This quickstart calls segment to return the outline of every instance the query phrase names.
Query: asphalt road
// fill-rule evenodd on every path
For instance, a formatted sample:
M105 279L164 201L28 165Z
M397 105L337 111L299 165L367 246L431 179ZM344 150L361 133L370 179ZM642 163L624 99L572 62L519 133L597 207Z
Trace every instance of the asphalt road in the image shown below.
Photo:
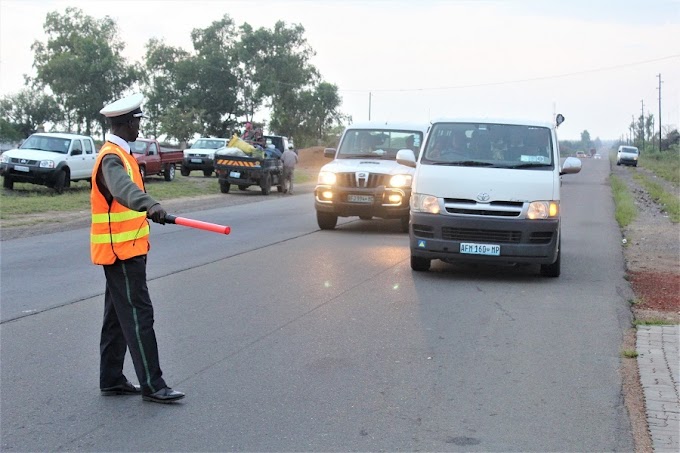
M232 225L232 235L224 236L172 226L154 226L148 267L162 367L168 384L188 394L182 402L168 406L143 402L139 397L100 397L98 387L98 340L103 307L104 272L89 263L86 229L2 242L0 323L0 450L5 451L546 451L633 451L633 445L618 372L622 335L629 322L624 265L607 177L608 161L585 160L582 173L564 177L562 277L555 279L540 278L537 268L507 268L456 266L435 262L429 274L410 271L407 236L399 232L399 222L347 220L334 231L318 231L311 194L262 199L250 204L192 213L193 218ZM136 381L130 362L126 364L126 375Z

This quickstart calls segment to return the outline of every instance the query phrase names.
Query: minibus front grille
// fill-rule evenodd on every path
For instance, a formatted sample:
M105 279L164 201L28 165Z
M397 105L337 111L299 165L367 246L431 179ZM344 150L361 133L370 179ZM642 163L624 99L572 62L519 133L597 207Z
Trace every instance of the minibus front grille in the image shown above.
M430 226L417 224L413 224L412 229L414 236L422 238L434 238L434 228Z
M484 216L509 217L518 217L521 215L524 203L522 202L496 201L488 203L478 203L477 201L468 199L444 199L445 211L450 214Z
M529 242L533 244L549 244L552 240L553 236L553 232L547 231L545 232L534 232L530 234Z
M460 228L442 227L442 239L465 242L478 242L501 243L519 243L521 239L521 231L481 230L469 228Z

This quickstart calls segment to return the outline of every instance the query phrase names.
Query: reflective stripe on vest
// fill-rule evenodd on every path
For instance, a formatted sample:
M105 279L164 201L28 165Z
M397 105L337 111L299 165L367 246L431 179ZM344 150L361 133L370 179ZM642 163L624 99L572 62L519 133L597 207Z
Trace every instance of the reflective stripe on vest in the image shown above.
M94 264L112 264L118 259L128 259L132 257L146 254L149 249L148 237L150 228L146 216L146 212L140 212L129 209L118 202L114 199L110 205L100 191L96 181L96 176L105 155L112 154L117 155L125 166L127 174L142 191L144 187L138 165L134 157L113 143L107 142L101 149L92 174L92 183L91 202L92 210L91 221L91 257Z

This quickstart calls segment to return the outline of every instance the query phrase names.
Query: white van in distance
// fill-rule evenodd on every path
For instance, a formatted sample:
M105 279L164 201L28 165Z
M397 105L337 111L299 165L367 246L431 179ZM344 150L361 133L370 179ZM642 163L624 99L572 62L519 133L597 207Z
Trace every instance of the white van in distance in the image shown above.
M582 161L569 156L561 167L555 124L511 120L443 119L432 122L416 168L416 160L410 151L399 151L396 161L415 168L412 192L409 236L412 270L429 271L432 258L450 262L484 262L504 264L529 263L539 264L541 275L552 277L560 276L561 249L560 195L561 175L580 172ZM557 115L557 125L563 121L563 115Z

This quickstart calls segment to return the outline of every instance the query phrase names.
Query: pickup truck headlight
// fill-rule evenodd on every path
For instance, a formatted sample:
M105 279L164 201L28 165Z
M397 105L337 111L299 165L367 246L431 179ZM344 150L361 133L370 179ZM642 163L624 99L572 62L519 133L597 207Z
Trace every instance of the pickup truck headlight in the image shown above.
M318 181L317 183L321 185L333 185L337 182L337 177L335 173L326 171L321 171L318 176Z
M52 169L56 167L55 162L51 160L42 160L44 161L40 161L40 168L48 168Z
M440 206L438 200L438 198L430 195L414 193L411 198L410 206L412 211L417 212L422 212L434 214L440 214Z
M10 159L8 155L4 154L0 157L0 162L3 163L9 163Z
M559 203L555 201L535 201L530 203L527 214L527 218L532 220L537 219L544 219L557 218L559 214Z
M412 175L399 175L395 175L391 177L389 183L390 187L401 188L410 187L412 182Z

